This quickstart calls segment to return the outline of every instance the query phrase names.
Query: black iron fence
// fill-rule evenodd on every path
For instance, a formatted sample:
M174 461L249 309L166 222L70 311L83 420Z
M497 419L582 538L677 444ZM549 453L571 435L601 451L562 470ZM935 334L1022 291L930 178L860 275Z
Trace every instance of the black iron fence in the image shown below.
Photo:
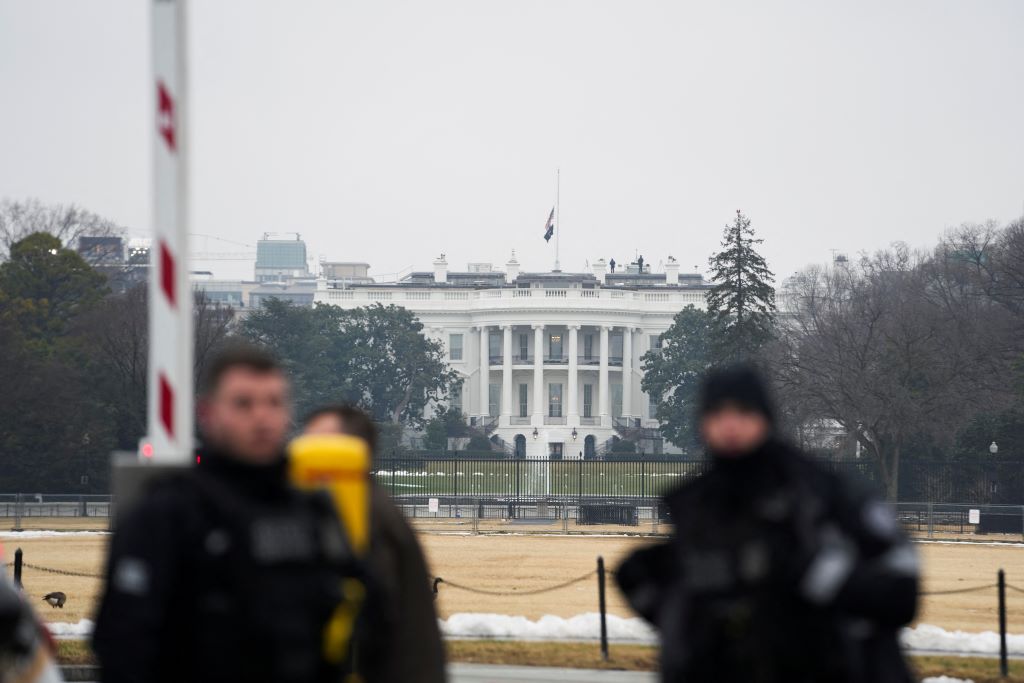
M931 460L906 460L900 464L897 500L968 504L1017 505L1024 504L1024 461L1014 460L937 461ZM829 461L825 463L835 471L862 478L881 491L883 479L878 464L871 460L859 459Z
M374 479L394 496L492 498L520 500L602 498L657 498L675 485L698 476L706 470L707 462L690 460L562 461L510 459L502 460L480 460L437 458L417 459L388 459L377 462L374 469Z
M576 500L592 498L654 499L677 485L701 475L708 466L707 461L677 458L617 460L613 461L575 460L554 461L513 459L432 457L381 458L375 465L374 478L395 497L490 498L520 500ZM969 462L933 461L907 461L901 465L897 499L901 501L934 502L958 504L1024 505L1024 462L1009 461ZM823 465L842 475L861 478L882 492L882 478L877 463L864 459L821 461Z

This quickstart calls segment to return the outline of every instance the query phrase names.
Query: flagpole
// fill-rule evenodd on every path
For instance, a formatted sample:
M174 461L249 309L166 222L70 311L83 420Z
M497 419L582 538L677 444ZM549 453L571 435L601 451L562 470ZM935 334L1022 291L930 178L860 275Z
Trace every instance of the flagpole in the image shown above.
M554 266L554 272L560 272L560 266L559 257L561 224L560 223L560 167L556 171L556 213L555 224L556 228L555 232L556 242L556 258Z

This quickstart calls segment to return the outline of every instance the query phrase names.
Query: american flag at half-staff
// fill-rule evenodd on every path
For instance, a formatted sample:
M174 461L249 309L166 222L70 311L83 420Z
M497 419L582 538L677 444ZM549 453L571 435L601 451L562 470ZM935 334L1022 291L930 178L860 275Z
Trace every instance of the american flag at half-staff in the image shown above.
M549 241L554 234L555 224L555 208L553 207L546 223L545 228L544 237L545 241Z

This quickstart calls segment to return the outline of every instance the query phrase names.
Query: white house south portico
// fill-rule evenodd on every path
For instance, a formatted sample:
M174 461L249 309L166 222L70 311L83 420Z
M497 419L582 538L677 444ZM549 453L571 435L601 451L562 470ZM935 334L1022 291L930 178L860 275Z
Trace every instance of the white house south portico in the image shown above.
M670 260L663 273L651 273L634 266L621 273L606 273L604 261L596 262L593 273L521 273L514 257L503 272L476 265L465 272L448 272L446 260L438 258L431 273L418 271L394 283L359 284L320 282L314 301L350 308L378 303L399 305L410 309L424 325L424 333L444 344L450 365L464 378L462 389L447 397L447 402L467 415L470 422L510 455L531 458L572 459L599 454L609 449L615 438L627 438L652 451L671 450L654 432L657 425L649 397L642 392L640 358L650 349L660 347L660 336L670 325L675 314L688 304L703 307L706 286L699 275L680 275L677 262Z

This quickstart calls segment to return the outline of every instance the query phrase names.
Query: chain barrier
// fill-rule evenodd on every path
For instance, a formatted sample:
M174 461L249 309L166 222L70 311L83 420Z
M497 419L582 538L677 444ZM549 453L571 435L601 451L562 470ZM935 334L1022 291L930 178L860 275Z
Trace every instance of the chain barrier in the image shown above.
M475 588L447 580L440 577L435 577L438 582L456 589L480 595L497 596L528 596L541 594L556 591L568 587L596 576L597 571L591 571L585 574L561 583L537 589L533 589L521 591L498 591Z
M23 562L22 567L53 574L75 577L100 579L104 578L103 575L83 572L77 572L69 570L56 569Z
M936 591L922 591L918 594L922 596L939 595L946 595L964 593L986 590L997 588L998 584L995 583L986 585L957 589Z

